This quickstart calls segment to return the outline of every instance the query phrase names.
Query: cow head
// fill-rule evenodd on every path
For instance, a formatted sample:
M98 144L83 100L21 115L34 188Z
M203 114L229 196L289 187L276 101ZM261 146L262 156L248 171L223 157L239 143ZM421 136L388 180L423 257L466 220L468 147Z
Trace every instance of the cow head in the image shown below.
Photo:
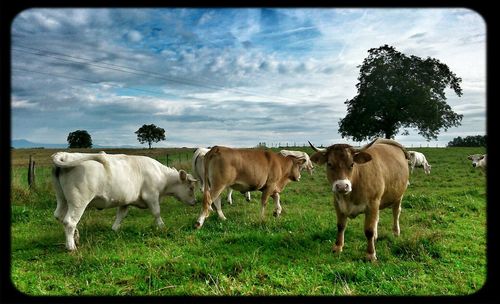
M192 175L187 173L183 170L179 170L179 182L175 184L172 188L172 194L179 200L183 202L192 206L196 203L195 190L195 186L197 181Z
M352 185L351 180L356 164L362 164L368 162L372 159L371 155L365 151L373 142L368 145L358 149L346 144L336 144L331 146L326 149L319 149L315 147L309 142L311 146L316 152L310 157L311 161L319 165L326 164L327 179L332 183L332 191L337 194L349 194L352 190Z
M306 159L302 158L298 158L294 156L290 155L288 156L286 156L286 158L291 160L292 162L292 166L290 170L289 179L293 181L299 181L301 176L300 172L303 165L306 161Z
M473 154L475 155L470 155L468 156L468 160L472 160L472 166L475 167L479 164L477 163L484 158L484 155L478 154Z

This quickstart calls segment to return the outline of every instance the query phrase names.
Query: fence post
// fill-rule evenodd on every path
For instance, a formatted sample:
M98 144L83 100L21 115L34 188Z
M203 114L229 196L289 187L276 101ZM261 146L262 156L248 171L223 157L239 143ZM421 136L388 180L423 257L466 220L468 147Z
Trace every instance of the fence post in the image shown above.
M31 154L29 158L28 175L28 182L29 188L32 188L34 186L35 182L35 164L34 157L33 159Z

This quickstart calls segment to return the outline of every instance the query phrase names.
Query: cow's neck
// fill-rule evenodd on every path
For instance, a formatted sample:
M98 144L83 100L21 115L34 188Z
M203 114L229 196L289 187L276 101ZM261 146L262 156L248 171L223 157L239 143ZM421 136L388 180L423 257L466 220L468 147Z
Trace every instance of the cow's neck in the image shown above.
M171 187L180 182L179 172L176 169L164 166L162 168L165 180L165 186L163 190L163 194L167 194L171 193Z

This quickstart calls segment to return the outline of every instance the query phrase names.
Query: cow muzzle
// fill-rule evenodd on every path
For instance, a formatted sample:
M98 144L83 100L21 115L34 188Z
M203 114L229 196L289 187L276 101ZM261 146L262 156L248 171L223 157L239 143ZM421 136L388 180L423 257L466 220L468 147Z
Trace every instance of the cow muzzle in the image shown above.
M332 186L332 190L334 193L343 194L347 194L351 192L352 190L352 186L350 181L346 179L342 179L344 180L338 180L334 182Z

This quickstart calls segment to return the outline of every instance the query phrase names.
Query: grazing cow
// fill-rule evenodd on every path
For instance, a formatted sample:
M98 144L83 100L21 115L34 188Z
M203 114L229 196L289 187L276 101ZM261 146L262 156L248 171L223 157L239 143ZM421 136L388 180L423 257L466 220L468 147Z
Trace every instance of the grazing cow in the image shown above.
M472 165L474 168L478 167L482 169L484 172L486 169L486 154L482 155L483 154L474 154L468 156L468 160L472 160Z
M204 185L203 181L205 169L204 168L204 159L205 155L210 149L199 147L194 153L192 159L192 167L193 175L196 179L200 181L200 190L203 191ZM233 190L229 188L227 199L228 203L232 205L232 194ZM247 201L251 201L250 192L246 192L245 195Z
M332 248L333 252L341 252L344 245L344 233L347 222L347 217L354 218L361 213L365 213L364 230L368 245L366 258L371 261L376 261L375 241L377 237L377 229L379 217L379 210L388 207L392 207L393 215L393 232L397 237L400 233L399 220L401 201L407 187L409 178L408 154L403 146L392 140L378 138L361 148L355 148L346 144L336 144L324 149L319 149L309 143L316 153L311 156L311 161L319 165L326 164L327 179L331 183L333 198L337 219L337 239L335 244Z
M154 159L144 156L130 156L121 154L109 155L103 152L99 153L76 153L58 152L52 155L54 166L52 173L52 179L56 194L57 206L54 215L64 226L66 237L66 248L72 251L76 249L75 240L77 244L80 236L76 227L85 209L89 206L101 209L118 207L117 214L112 229L116 231L120 226L121 222L128 212L128 207L132 205L144 209L149 208L156 220L156 224L160 227L164 226L160 213L159 203L164 196L173 196L179 200L190 205L195 205L195 198L194 191L196 180L183 170L178 171L163 165Z
M300 159L293 156L284 156L280 154L269 151L253 149L235 149L219 146L214 146L205 156L205 165L204 188L203 204L201 213L195 225L197 229L201 228L205 220L208 215L213 201L220 219L225 219L220 206L220 195L223 190L228 187L241 192L252 191L258 190L262 192L261 201L262 205L261 210L261 219L264 219L265 208L269 197L271 196L275 203L274 215L279 216L281 212L280 197L280 193L290 181L298 181L300 178L300 167L305 161L305 159Z
M427 161L425 155L422 153L415 151L408 151L410 159L409 160L409 164L411 168L411 173L413 173L414 167L423 167L425 174L430 174L431 166Z

